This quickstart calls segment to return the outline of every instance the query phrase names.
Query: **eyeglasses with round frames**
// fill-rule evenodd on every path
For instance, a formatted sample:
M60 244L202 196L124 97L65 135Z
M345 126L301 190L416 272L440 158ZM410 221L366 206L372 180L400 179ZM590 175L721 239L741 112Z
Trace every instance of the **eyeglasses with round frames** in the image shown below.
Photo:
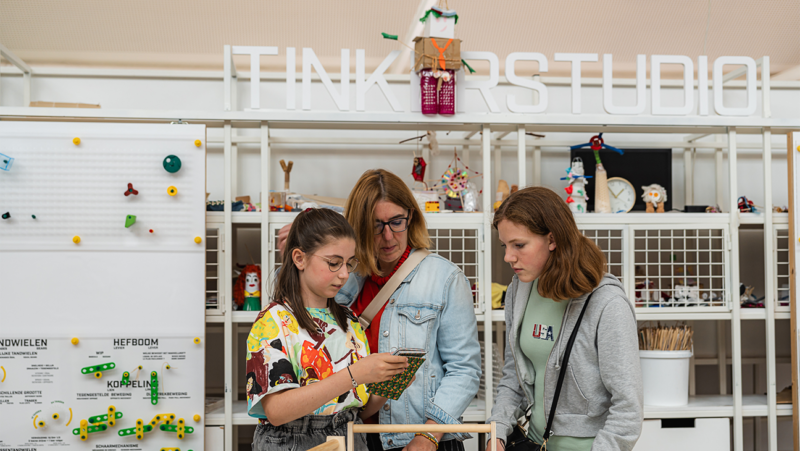
M329 270L332 272L337 272L341 268L345 261L341 260L335 262L330 259L316 254L311 254L325 260L328 264ZM346 263L348 273L354 272L358 266L359 262L356 258L352 258Z
M375 235L379 235L383 233L385 226L389 226L390 230L395 233L399 233L405 231L408 226L408 221L411 214L409 209L407 215L408 216L400 218L395 218L391 220L386 222L376 219L375 228Z

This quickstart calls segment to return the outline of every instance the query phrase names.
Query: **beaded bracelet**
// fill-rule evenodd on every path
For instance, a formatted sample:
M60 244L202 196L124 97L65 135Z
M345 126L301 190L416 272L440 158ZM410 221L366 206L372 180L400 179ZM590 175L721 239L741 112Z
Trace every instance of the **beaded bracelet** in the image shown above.
M422 433L416 433L415 436L420 436L425 438L432 442L435 446L438 451L439 443L439 442L432 434L425 432Z

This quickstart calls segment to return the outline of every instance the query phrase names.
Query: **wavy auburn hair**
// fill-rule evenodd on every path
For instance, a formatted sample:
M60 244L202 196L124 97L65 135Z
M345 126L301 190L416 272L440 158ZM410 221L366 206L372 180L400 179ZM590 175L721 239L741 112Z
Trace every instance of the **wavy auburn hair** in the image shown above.
M345 208L345 217L354 230L356 237L356 257L360 262L358 271L362 274L371 275L382 275L377 264L375 244L375 219L374 214L376 206L379 201L388 201L397 205L407 211L411 211L412 216L406 231L408 235L408 245L414 249L430 248L430 240L425 220L416 200L408 186L396 175L383 169L367 170L356 183L349 196Z
M544 297L559 301L578 297L592 291L600 282L606 270L606 261L604 255L594 242L584 236L577 227L572 213L564 201L552 190L542 187L528 187L510 195L501 205L495 214L492 224L496 229L499 223L506 220L525 227L533 234L545 236L552 232L556 247L551 253L539 278L538 289Z

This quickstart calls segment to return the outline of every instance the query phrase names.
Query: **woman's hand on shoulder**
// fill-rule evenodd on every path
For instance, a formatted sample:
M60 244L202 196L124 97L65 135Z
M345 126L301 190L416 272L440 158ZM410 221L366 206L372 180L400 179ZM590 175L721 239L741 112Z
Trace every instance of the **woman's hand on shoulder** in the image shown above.
M289 232L291 228L291 223L284 226L279 230L277 244L277 248L282 255Z
M408 366L408 358L401 356L394 356L388 353L373 354L361 359L350 367L353 376L358 384L365 384L381 382L391 379L392 377L405 371Z

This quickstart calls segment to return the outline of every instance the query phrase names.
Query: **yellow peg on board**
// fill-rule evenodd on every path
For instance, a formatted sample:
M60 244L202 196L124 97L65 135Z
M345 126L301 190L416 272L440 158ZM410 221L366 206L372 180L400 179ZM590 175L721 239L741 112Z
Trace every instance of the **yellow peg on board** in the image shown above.
M194 239L194 241L196 244L200 244L202 242L202 238L200 236L196 236Z
M78 137L75 137L72 141L74 145L80 145L81 141L82 140Z
M200 422L201 418L202 417L198 414L196 414L193 416L193 420L196 422Z
M201 339L199 337L195 337L193 340L193 341L195 344L199 344L201 343Z
M74 242L72 243L79 244L81 240L82 239L78 236L74 236L72 240Z
M194 141L195 146L200 147L201 147L202 143L202 141L198 139Z
M798 151L800 151L800 145L798 145L797 148Z
M71 340L71 344L76 345L79 343L79 339L77 337L73 337Z

